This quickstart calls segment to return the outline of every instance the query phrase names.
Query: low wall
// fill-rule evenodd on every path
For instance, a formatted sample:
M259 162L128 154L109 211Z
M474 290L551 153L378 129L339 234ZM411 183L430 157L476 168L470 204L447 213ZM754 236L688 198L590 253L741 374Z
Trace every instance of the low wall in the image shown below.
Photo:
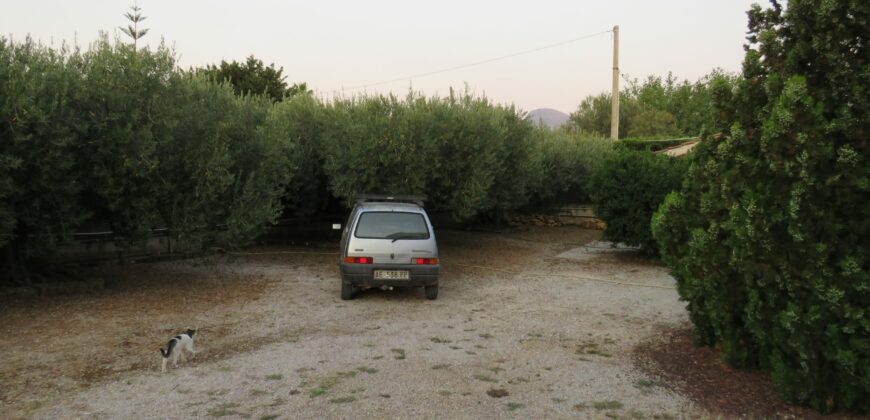
M565 205L555 206L541 212L529 214L517 214L509 218L512 224L517 225L554 226L565 225L581 226L588 229L603 230L606 226L604 222L596 217L594 210L594 206L590 204L567 204Z
M155 234L140 246L135 248L124 250L117 246L110 233L96 234L81 233L74 235L73 241L57 249L52 259L59 262L72 262L95 261L126 258L146 257L157 257L171 255L167 236L160 234Z

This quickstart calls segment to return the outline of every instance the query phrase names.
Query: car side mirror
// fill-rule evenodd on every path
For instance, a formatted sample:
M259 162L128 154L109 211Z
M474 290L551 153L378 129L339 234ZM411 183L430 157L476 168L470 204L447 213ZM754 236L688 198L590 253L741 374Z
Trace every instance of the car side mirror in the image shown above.
M332 224L332 229L335 230L341 230L341 224Z

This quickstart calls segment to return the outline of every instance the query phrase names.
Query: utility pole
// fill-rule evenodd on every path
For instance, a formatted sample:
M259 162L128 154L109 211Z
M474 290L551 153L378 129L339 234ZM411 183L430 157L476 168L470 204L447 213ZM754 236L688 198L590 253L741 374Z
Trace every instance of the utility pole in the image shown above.
M619 130L619 67L618 63L619 53L619 26L615 25L613 28L613 65L612 88L611 130L611 140L614 141L618 140Z

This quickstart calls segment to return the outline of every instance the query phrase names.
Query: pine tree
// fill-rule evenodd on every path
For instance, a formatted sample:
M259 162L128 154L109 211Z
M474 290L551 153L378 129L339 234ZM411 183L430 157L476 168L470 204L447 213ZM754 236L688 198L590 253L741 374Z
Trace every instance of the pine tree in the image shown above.
M126 27L119 27L120 30L131 38L132 38L134 51L137 51L137 41L143 37L148 33L149 29L145 28L139 29L139 24L148 18L140 14L141 9L135 4L129 8L132 10L124 15L131 23Z

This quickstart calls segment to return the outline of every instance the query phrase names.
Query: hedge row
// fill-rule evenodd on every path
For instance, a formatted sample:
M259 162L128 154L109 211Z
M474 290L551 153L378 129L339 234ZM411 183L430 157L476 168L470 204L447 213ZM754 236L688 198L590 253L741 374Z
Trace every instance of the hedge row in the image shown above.
M0 229L0 246L14 262L47 253L84 224L106 221L122 246L135 245L154 227L166 227L178 250L198 250L210 245L235 246L250 241L281 214L313 215L336 198L348 206L358 193L427 193L433 210L449 212L457 221L481 216L500 217L506 210L560 200L575 201L585 199L584 178L611 148L608 141L537 128L512 107L494 105L484 98L461 94L429 98L413 93L406 97L366 96L323 102L303 93L276 103L262 96L236 96L230 86L210 80L203 74L177 69L173 52L162 46L155 51L139 50L103 39L85 51L48 48L28 41L14 44L0 38Z
M586 184L592 171L612 150L611 143L601 138L584 138L574 134L537 128L514 108L494 105L484 98L452 94L446 97L425 97L412 93L405 97L387 96L361 96L324 103L306 95L297 95L273 106L283 126L284 140L295 146L298 170L288 186L285 201L287 211L298 216L308 216L322 209L333 197L349 207L357 195L363 193L408 194L426 194L429 198L427 207L434 211L449 213L457 222L476 217L498 218L509 210L527 206L540 206L557 202L582 202L588 200Z
M178 246L186 249L199 248L206 243L243 241L258 235L258 227L273 220L281 210L282 186L293 176L293 148L273 130L271 102L260 97L237 97L229 87L177 70L171 52L163 47L154 53L133 51L130 47L99 41L88 52L52 50L30 42L12 44L0 39L0 121L0 172L4 172L0 213L0 247L9 243L7 251L22 258L49 250L89 219L107 220L123 246L138 241L154 226L166 227ZM211 229L220 224L224 229Z

